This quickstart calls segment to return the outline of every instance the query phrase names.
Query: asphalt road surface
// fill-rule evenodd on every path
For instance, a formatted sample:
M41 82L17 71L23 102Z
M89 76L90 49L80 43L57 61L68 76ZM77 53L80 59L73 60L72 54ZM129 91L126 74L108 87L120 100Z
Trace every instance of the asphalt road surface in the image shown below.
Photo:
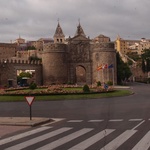
M58 150L85 150L83 149L92 150L146 150L150 149L150 85L144 84L135 83L131 85L131 87L135 94L126 97L106 98L86 100L76 100L40 102L36 102L36 97L32 107L33 116L38 117L42 117L59 118L57 122L50 124L46 124L15 133L13 135L5 137L0 139L0 149L12 150L21 149L31 150L35 149L42 150L49 150L53 149ZM1 116L23 117L29 115L29 108L26 102L16 103L6 103L2 102L0 106L0 112Z

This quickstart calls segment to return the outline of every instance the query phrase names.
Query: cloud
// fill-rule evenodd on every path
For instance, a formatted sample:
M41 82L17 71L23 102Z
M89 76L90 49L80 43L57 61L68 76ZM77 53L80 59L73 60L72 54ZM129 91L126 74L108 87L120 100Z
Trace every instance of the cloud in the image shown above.
M100 34L103 34L110 37L113 41L119 33L121 37L124 38L138 39L143 37L150 38L149 28L150 24L149 18L150 10L149 8L150 4L150 0L93 0L31 0L6 0L1 2L0 9L0 42L8 42L11 40L15 40L19 35L27 40L36 40L42 37L53 37L57 24L58 17L63 30L66 36L74 36L78 24L78 20L80 17L80 22L84 30L86 35L92 38Z

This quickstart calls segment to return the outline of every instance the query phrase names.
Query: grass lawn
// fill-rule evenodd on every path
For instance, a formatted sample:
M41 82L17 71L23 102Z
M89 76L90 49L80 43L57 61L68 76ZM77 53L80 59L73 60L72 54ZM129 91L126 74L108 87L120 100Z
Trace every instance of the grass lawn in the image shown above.
M70 100L87 99L97 99L107 97L111 97L124 96L131 95L132 93L132 91L128 90L114 90L116 91L105 93L99 93L91 94L93 93L83 94L69 94L63 95L65 94L51 95L45 95L35 96L35 100L38 101L49 101L53 100L51 101L58 100ZM20 101L25 101L25 96L19 96L15 95L17 96L0 96L0 102L7 102L5 101L9 102ZM78 90L80 90L79 88Z

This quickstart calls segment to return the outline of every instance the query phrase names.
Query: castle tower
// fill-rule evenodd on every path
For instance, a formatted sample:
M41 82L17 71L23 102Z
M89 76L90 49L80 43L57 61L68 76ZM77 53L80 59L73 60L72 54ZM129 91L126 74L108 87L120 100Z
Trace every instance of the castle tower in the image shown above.
M96 83L98 81L102 82L101 83L105 82L106 84L108 81L112 81L115 85L117 83L116 74L116 50L114 48L114 43L112 42L108 42L106 43L97 43L93 44L92 60L93 64L93 71L92 69L93 75L93 81L91 82Z
M67 48L66 44L64 43L65 41L65 37L59 23L59 21L54 35L54 43L49 42L49 43L44 44L43 49L42 55L43 73L43 83L44 85L59 84L67 83L68 79L67 58L66 52Z
M59 21L54 35L54 43L65 43L65 36L59 23Z

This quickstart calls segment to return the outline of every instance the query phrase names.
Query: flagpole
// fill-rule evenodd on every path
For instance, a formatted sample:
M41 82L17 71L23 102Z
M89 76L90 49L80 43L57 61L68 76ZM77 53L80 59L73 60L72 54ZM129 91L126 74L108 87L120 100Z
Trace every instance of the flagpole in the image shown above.
M98 81L100 81L100 74L98 69Z
M114 85L114 68L112 68L112 72L113 80L113 87Z
M99 67L99 63L98 62L97 69L97 80L100 81L100 75L98 67Z
M109 79L109 75L108 64L107 65L107 80L110 81Z
M102 74L103 84L104 82L104 72L102 67Z

